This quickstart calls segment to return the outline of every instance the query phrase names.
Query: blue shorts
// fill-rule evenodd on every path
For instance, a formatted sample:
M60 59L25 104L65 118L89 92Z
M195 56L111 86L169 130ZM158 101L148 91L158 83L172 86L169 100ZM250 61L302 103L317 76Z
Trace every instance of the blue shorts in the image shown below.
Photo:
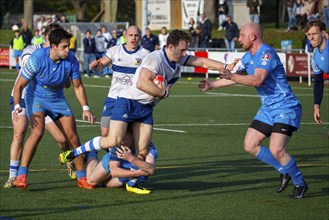
M152 105L142 104L135 100L132 100L124 98L118 98L116 102L115 106L112 112L111 119L112 120L122 121L127 123L134 122L138 122L146 124L153 125L153 107Z
M105 170L108 175L110 172L109 161L110 163L109 154L108 152L107 154L105 154L102 158L102 166Z
M71 109L65 98L58 98L55 100L50 101L42 98L26 96L25 101L27 112L28 117L37 112L42 112L49 116L53 121L54 121L61 117L62 116L73 116L72 110Z
M13 96L11 96L10 99L11 110L13 111L15 106L14 103ZM20 102L20 107L22 108L26 108L24 99L21 99Z
M296 131L298 128L299 130L302 113L302 108L301 104L297 104L297 105L289 107L272 109L261 107L254 118L254 120L258 120L265 123L270 125L271 127L275 123L280 123L292 126L296 128Z
M103 106L102 116L111 116L112 114L113 109L115 105L117 99L112 98L108 97L107 97L104 102L104 108Z
M23 52L23 50L13 50L13 55L16 59L16 57L21 57Z

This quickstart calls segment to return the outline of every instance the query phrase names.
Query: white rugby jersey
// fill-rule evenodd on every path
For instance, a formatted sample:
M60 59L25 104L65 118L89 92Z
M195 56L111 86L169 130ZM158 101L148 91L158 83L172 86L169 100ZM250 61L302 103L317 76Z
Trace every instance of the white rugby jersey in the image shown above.
M38 44L34 45L30 45L25 48L24 49L21 57L22 63L21 70L25 65L28 59L34 51L35 51L40 48L42 48L42 44ZM24 99L25 95L26 87L25 87L22 92L21 98ZM19 73L16 79L14 85L15 86L16 83L20 75ZM13 88L11 93L11 97L12 95L13 97L14 87Z
M151 104L155 101L155 97L148 94L140 90L135 86L138 80L141 69L145 68L151 71L157 75L162 75L167 81L168 85L171 85L179 79L181 75L181 66L185 65L190 55L187 55L180 60L179 62L175 63L169 61L165 52L165 48L154 51L145 57L142 64L138 68L132 80L132 85L126 90L121 90L119 97L135 100L143 104Z
M113 74L111 84L108 95L108 97L116 99L118 97L120 90L124 90L132 85L132 78L136 71L138 67L142 62L142 61L150 52L140 46L134 51L128 51L124 45L118 45L108 49L106 55L112 62L112 66Z

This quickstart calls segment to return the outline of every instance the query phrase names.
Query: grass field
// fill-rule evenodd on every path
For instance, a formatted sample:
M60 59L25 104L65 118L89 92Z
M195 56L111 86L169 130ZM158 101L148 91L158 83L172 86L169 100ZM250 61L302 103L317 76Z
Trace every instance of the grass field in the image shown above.
M303 200L294 200L290 198L293 188L292 184L281 194L275 193L280 177L272 168L263 164L244 152L242 145L246 129L261 104L254 88L241 86L212 90L208 93L201 93L196 84L202 78L194 77L190 82L183 76L172 89L171 97L161 102L154 110L155 126L153 140L159 151L156 174L149 178L145 186L153 191L150 195L138 195L127 192L123 189L111 189L99 188L89 191L77 187L75 180L70 180L64 166L59 165L57 158L60 149L46 131L31 165L28 180L30 185L26 190L16 189L3 189L2 187L8 176L9 154L12 132L9 103L10 94L16 75L6 69L0 69L0 93L1 103L0 107L1 135L0 144L1 148L0 163L0 219L253 219L329 219L329 146L326 134L329 129L329 89L326 85L322 108L322 118L325 125L317 125L313 123L312 88L303 83L291 82L291 86L303 105L303 117L300 131L294 134L287 149L298 163L309 186L309 190ZM105 78L96 79L90 78L83 78L88 95L90 106L99 119L110 80ZM82 122L78 122L78 131L82 143L100 134L99 124L93 126ZM81 107L75 99L73 89L66 90L66 94L77 119L81 119Z

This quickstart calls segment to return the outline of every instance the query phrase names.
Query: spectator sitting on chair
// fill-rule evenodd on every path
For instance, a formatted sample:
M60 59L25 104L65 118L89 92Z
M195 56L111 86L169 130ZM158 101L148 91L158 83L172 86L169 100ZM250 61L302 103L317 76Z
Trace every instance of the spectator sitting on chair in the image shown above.
M233 23L231 16L227 16L226 19L226 20L220 25L226 29L225 39L225 44L228 51L230 52L234 51L235 47L235 41L237 41L239 33L239 30L237 25L234 21Z

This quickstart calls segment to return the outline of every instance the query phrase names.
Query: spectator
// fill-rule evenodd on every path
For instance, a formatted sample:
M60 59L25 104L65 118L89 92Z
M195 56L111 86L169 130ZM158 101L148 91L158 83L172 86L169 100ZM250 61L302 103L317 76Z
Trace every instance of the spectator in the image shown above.
M195 24L196 26L195 21L193 18L190 18L188 25L189 27L189 32L191 35L191 32L195 30Z
M325 24L327 29L329 29L329 0L323 0L322 11L322 15L323 21Z
M13 49L13 56L15 57L16 63L16 72L17 74L20 68L19 61L19 60L22 54L24 47L25 42L24 44L23 36L20 34L19 29L17 25L14 25L11 29L15 31L15 35L12 39L10 44Z
M45 42L43 36L41 36L39 31L37 28L35 31L35 36L32 38L31 43L32 45L43 44Z
M218 9L218 16L219 26L218 30L222 30L223 26L221 25L226 19L227 14L228 16L229 9L227 4L225 0L219 0Z
M88 29L85 33L85 38L83 39L84 51L84 59L85 77L90 77L90 73L89 64L93 61L95 60L95 42L94 38L91 37L91 31L89 30Z
M122 34L117 41L117 45L125 44L126 43L126 39L125 35L126 37L126 32L127 32L125 28L122 33Z
M258 8L260 5L260 4L258 0L247 0L247 7L249 7L249 11L250 21L256 23L260 23L260 18L258 10Z
M226 19L226 20L220 25L226 29L225 39L224 39L226 47L229 52L233 52L235 48L235 41L239 40L238 39L239 34L239 30L237 25L234 21L233 23L231 16L227 16Z
M151 52L159 48L159 42L158 37L151 33L150 27L149 29L148 26L145 30L145 34L142 38L141 42L141 46L146 49L150 51Z
M201 39L200 46L201 48L205 48L209 47L209 40L211 39L212 23L206 16L203 12L201 15L200 28L201 26Z
M199 26L197 26L196 29L191 32L192 39L191 41L190 48L198 48L200 47L201 39L201 27Z
M107 31L107 27L106 26L102 26L101 30L102 32L102 34L105 38L106 39L105 44L105 48L108 49L109 47L109 43L112 38L111 34Z
M47 22L44 16L40 16L37 23L37 28L42 34L45 30L46 25L47 27Z
M294 8L293 10L295 14L295 23L298 29L300 29L302 22L303 24L302 20L304 20L302 16L302 9L304 4L303 4L302 0L296 0L296 2L294 4Z
M112 33L112 38L109 42L109 48L113 47L113 46L117 45L118 38L117 37L117 32L114 28L111 33Z
M68 23L69 21L67 19L66 15L62 15L60 19L60 22L63 23Z
M294 4L295 0L287 0L287 5L288 21L287 32L288 32L294 27L295 19Z
M105 56L106 49L105 45L106 41L106 39L103 35L101 30L99 29L96 34L95 39L95 54L96 60L98 60L103 57L104 54ZM99 78L102 73L102 72L95 71L94 79L95 78Z
M70 28L67 28L66 30L70 35L71 33L70 44L69 48L70 52L72 52L75 56L76 52L77 44L76 38L71 32Z
M25 45L25 47L31 44L31 43L33 36L32 32L29 30L28 25L29 24L24 24L23 27L22 35Z
M168 31L167 33L167 29L166 27L162 27L161 32L158 36L160 47L160 49L164 47L162 46L165 46L167 41L167 39L169 35Z

